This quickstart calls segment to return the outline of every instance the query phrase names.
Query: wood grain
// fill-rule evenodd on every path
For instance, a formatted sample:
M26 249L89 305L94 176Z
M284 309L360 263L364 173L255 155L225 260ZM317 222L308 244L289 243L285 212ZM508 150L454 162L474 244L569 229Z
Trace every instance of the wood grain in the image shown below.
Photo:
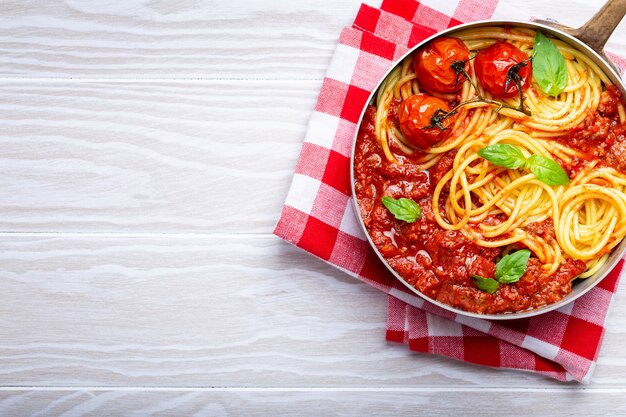
M558 387L564 385L532 374L494 370L427 355L410 354L404 346L384 342L386 303L384 295L274 237L221 235L201 236L63 236L34 234L30 235L3 235L0 244L0 262L4 270L0 278L3 297L0 310L0 384L20 386L113 386L358 387L441 387L461 386L515 387ZM617 296L601 359L592 388L622 387L626 377L626 354L622 348L626 340L623 322L626 311L623 292Z
M237 2L196 1L48 2L32 1L0 1L0 289L0 415L129 416L158 415L378 415L423 413L430 415L626 415L623 399L626 388L626 294L622 288L615 299L592 385L563 384L532 374L478 367L444 358L410 353L404 346L384 342L386 307L384 295L270 235L288 188L309 117L340 32L354 17L360 1L276 2L272 0ZM518 8L577 27L599 8L602 0L502 0ZM608 47L626 57L626 24L620 24Z
M359 1L340 2L329 0L316 0L312 2L276 2L272 0L260 0L241 2L191 1L121 2L31 1L4 1L0 3L0 77L21 78L118 78L247 79L321 79L329 62L341 29L351 23L358 9ZM570 0L541 1L502 0L539 17L551 17L573 26L580 25L599 8L602 1ZM626 53L625 40L626 26L622 24L610 42L609 48L619 53ZM381 1L367 0L369 4L378 5Z
M38 77L173 78L261 78L320 79L326 68L342 27L349 25L358 8L358 2L337 2L330 0L318 0L313 4L265 1L250 2L180 1L106 3L74 2L2 2L0 14L4 18L0 36L1 75L8 77Z
M0 413L16 417L25 416L60 415L69 417L90 416L178 416L183 415L199 417L242 416L240 415L266 417L271 409L272 414L289 417L314 416L415 415L417 409L421 415L438 417L478 415L499 417L506 416L568 417L576 413L587 416L618 416L626 414L626 406L623 400L624 392L620 390L601 392L562 389L552 390L503 391L496 393L481 389L440 389L423 391L374 389L361 391L347 390L330 391L320 390L257 390L200 391L188 389L183 391L96 390L56 391L12 391L0 392ZM478 404L473 410L468 410L468 401ZM507 401L498 401L496 396L506 397ZM602 402L602 407L595 406L596 402ZM545 403L545 408L536 406Z
M321 84L316 81L261 82L257 81L163 82L78 82L0 82L3 93L0 112L5 115L0 127L0 231L89 232L153 232L164 233L205 232L270 233L276 222L291 180L309 117ZM232 209L241 205L246 207L244 211Z

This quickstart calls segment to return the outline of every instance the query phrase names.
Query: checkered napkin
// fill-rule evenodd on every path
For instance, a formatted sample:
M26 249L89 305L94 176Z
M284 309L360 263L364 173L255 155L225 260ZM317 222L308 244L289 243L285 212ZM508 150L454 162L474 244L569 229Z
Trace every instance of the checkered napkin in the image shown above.
M461 316L438 307L414 295L386 269L369 246L357 220L350 191L349 159L357 122L368 97L386 71L412 46L438 31L461 23L483 19L530 18L519 9L512 10L497 0L425 0L421 3L414 0L383 0L380 10L363 4L352 26L344 29L325 77L315 109L311 117L291 187L274 233L284 239L388 294L387 340L407 344L412 351L438 354L481 365L538 372L556 379L589 382L603 336L606 316L622 270L623 259L608 277L581 298L558 310L531 318L511 321L492 321ZM620 65L626 63L621 57L611 56Z

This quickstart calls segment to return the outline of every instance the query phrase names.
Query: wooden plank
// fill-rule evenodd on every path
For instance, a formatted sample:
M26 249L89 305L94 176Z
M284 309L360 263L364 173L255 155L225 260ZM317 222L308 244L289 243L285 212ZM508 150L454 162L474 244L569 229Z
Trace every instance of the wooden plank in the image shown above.
M271 236L229 235L131 236L19 234L0 238L0 287L4 296L0 308L0 384L5 386L268 387L482 387L486 389L569 386L533 374L484 368L433 356L412 354L404 346L384 342L386 303L384 295ZM626 316L626 296L622 291L616 298L602 356L592 388L623 388L626 377L626 364L624 320Z
M299 417L304 416L336 415L347 416L380 415L415 415L417 409L420 415L449 417L454 415L469 416L474 415L499 417L506 416L568 417L573 415L602 417L624 415L626 411L626 404L623 400L625 390L603 391L576 389L548 390L487 390L481 389L467 390L454 388L437 390L397 390L375 389L362 391L340 390L335 391L315 390L289 391L285 390L257 391L186 390L180 391L103 390L15 391L0 392L0 413L16 417L40 415L61 415L69 417L88 416L175 416L186 415L214 417L225 416L263 416L274 415ZM475 405L468 409L470 403Z
M6 77L89 77L122 78L128 77L151 78L265 78L320 79L323 75L342 28L350 24L360 2L337 2L330 0L319 0L309 6L265 0L245 3L204 1L174 2L162 1L148 4L139 2L115 3L44 3L36 1L14 3L4 2L0 6L1 25L0 74Z
M268 81L156 82L76 82L1 82L3 97L0 106L4 119L0 126L0 214L0 231L164 232L224 232L249 233L270 232L276 222L291 180L307 123L320 87L317 81Z
M331 0L317 0L313 2L276 2L272 0L257 0L253 2L176 1L104 3L98 2L44 2L32 0L0 3L0 77L22 78L27 77L163 78L222 79L322 79L342 28L351 23L361 1L357 0L338 2ZM604 0L559 0L547 2L543 0L501 0L517 8L527 10L537 17L554 17L567 24L580 25L599 8ZM610 43L611 49L626 54L626 26L622 25ZM373 5L381 4L379 0L366 0Z
M626 375L624 290L616 298L596 374L590 387L559 383L529 374L491 370L432 356L411 354L402 346L383 342L385 307L384 296L271 236L227 233L267 233L274 223L285 194L310 112L341 27L351 20L359 2L256 2L128 2L111 5L79 3L5 2L0 3L0 75L3 87L0 167L0 231L16 232L0 234L0 281L4 295L0 310L0 385L13 388L0 393L0 415L179 415L366 414L415 413L416 406L434 415L466 415L469 407L487 415L573 415L622 415ZM556 16L564 23L575 23L602 2L514 0L540 17ZM214 390L100 389L91 386L129 387L222 386ZM231 209L231 195L244 195L253 207L242 214ZM624 24L611 41L625 52ZM92 82L83 79L125 79L118 83ZM228 82L221 79L279 80ZM55 392L45 387L71 387Z

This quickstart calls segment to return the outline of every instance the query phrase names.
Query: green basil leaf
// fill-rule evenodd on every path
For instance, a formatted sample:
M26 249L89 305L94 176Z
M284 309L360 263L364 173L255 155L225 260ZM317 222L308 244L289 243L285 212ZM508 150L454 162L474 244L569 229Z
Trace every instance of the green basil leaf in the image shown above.
M486 278L476 275L472 275L476 282L477 287L481 290L490 293L488 294L493 294L499 287L499 282L492 278Z
M413 200L405 198L401 198L397 200L385 195L382 199L383 205L398 219L410 223L414 222L421 218L422 214L420 206Z
M523 165L526 160L521 150L514 145L497 143L498 144L489 145L479 150L477 154L495 165L511 169L516 169Z
M501 283L507 284L516 282L523 276L526 271L528 262L531 252L527 249L523 249L507 255L502 258L496 265L495 278Z
M568 185L570 180L562 166L552 159L541 155L533 155L527 159L526 165L539 180L549 185Z
M565 60L563 56L554 43L541 32L537 31L534 43L532 61L532 71L534 79L541 90L545 93L551 96L557 96L568 86L568 75Z

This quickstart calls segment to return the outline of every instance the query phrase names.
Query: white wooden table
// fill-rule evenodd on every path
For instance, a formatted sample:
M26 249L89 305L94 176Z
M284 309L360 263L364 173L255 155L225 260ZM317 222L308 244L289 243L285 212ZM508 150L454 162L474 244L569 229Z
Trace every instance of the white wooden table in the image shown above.
M384 342L386 296L288 245L271 234L286 194L310 114L341 28L351 22L360 1L317 0L284 2L268 0L87 2L1 1L0 7L0 415L198 415L387 415L403 413L430 415L626 415L626 294L623 286L615 300L595 376L591 385L564 384L531 374L487 369L434 356L409 353L406 347ZM536 17L555 17L565 24L579 25L600 6L602 0L502 0L530 10ZM626 54L626 24L622 24L611 41L611 49Z

